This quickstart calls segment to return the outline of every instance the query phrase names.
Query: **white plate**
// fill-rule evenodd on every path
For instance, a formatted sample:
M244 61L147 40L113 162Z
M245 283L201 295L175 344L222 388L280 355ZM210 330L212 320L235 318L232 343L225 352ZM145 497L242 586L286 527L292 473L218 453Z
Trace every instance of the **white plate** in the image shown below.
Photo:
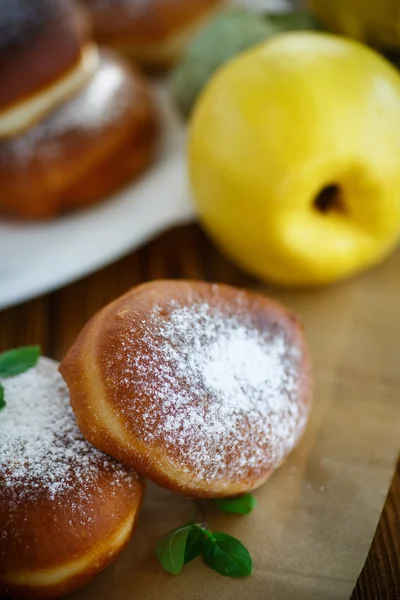
M55 289L92 272L137 248L169 227L190 222L195 218L189 195L184 157L184 129L175 111L166 84L157 84L154 89L159 103L164 125L163 139L158 157L152 168L140 179L129 185L99 205L49 222L37 223L16 223L0 220L0 310Z

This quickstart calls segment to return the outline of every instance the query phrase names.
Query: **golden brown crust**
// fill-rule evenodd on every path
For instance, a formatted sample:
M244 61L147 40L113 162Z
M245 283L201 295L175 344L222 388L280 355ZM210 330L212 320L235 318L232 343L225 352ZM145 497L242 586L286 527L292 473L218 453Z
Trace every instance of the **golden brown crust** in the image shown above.
M85 2L92 15L94 24L95 34L100 43L112 46L127 53L133 58L145 66L155 68L168 66L178 59L188 39L202 23L224 4L226 0L147 0L143 2L138 2L134 0L86 0Z
M116 494L115 485L116 476L112 469L105 467L99 473L97 479L90 482L75 481L75 490L67 491L57 498L42 497L39 501L16 504L11 493L7 493L7 489L2 489L0 497L0 525L3 538L7 538L7 546L0 545L2 572L11 572L23 570L50 569L78 559L83 555L91 552L95 543L100 544L104 538L117 531L120 525L137 512L141 498L143 485L135 474L120 482ZM79 500L79 506L74 507L80 488L84 489L85 500ZM33 553L32 548L27 544L27 540L33 540L40 553ZM23 524L23 530L15 530L18 523Z
M140 74L111 52L103 52L99 70L81 93L63 105L34 127L14 138L0 142L0 211L8 216L35 219L51 217L62 211L90 204L109 194L128 180L138 175L150 163L155 150L158 127L156 110L147 84Z
M0 595L22 598L50 598L66 594L87 582L112 562L129 540L138 515L143 493L143 482L136 474L88 445L78 431L68 403L68 392L57 372L57 364L40 358L39 365L26 374L3 381L10 405L4 411L0 444Z
M2 569L0 575L0 595L22 598L53 598L69 593L87 583L114 561L129 541L140 511L143 492L143 482L133 477L131 482L126 482L125 489L119 489L116 495L112 476L104 474L92 488L84 491L88 496L87 505L80 505L80 511L77 516L73 510L75 494L66 495L58 502L47 499L22 506L11 515L6 497L2 494L0 498L0 525L2 533L9 542L4 549L0 539L0 554ZM49 585L42 584L36 578L43 573L51 580L59 570L67 569L76 563L86 563L83 568L77 568L75 573ZM28 575L30 579L36 579L28 586L24 581ZM86 514L88 518L82 523L79 515Z
M2 0L0 12L0 112L13 106L46 88L72 70L79 61L83 47L89 42L90 30L86 13L71 0Z
M277 303L263 296L221 285L181 281L157 281L135 288L100 311L85 327L60 366L60 370L69 388L72 406L82 433L92 444L115 457L157 483L185 495L201 497L233 496L254 489L263 483L297 443L303 431L311 401L311 377L308 355L300 327L292 315ZM214 327L227 330L220 338L223 345L232 333L239 332L240 352L254 351L255 361L261 361L257 345L264 335L276 337L271 346L271 354L279 371L281 361L286 368L281 374L283 391L275 394L270 414L260 413L267 425L261 432L256 422L249 424L249 416L254 409L248 397L237 396L244 409L243 414L235 416L235 406L230 404L229 393L235 398L238 391L228 379L225 389L213 391L201 381L188 378L186 370L208 358L199 354L203 345L212 357L212 332ZM216 376L210 379L224 381L226 374L219 367L218 360L227 360L218 355ZM187 309L191 312L188 323L179 325ZM201 409L187 412L186 406L197 403ZM202 329L202 321L209 322L210 333ZM220 405L224 419L215 412L215 405ZM279 347L282 342L286 346L280 360ZM225 428L230 431L231 439L220 432ZM173 320L179 323L169 334ZM223 316L214 323L214 313ZM245 369L252 371L251 358ZM233 356L241 368L241 357ZM180 310L179 320L173 316ZM200 424L192 427L191 421Z

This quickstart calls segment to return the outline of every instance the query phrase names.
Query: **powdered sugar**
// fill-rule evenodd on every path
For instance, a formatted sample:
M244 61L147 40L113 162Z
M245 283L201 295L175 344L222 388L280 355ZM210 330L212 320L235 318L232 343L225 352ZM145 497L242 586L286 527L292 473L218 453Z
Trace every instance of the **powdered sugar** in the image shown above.
M76 132L84 132L88 135L94 134L116 119L126 108L132 97L131 82L119 64L104 54L98 69L84 89L73 98L63 104L46 118L25 132L13 138L0 142L0 162L25 163L30 160L42 157L45 159L57 153L60 146L63 142L63 136Z
M76 128L84 128L89 130L97 129L115 118L116 113L124 106L125 97L122 88L126 78L125 73L118 64L109 59L103 59L98 70L83 92L66 104L59 112L53 123L49 123L52 134L60 134ZM122 91L122 98L118 93Z
M304 383L300 365L302 357L301 349L291 341L287 330L279 320L264 329L252 314L242 308L239 296L237 306L229 315L225 308L220 309L203 302L195 303L189 307L175 306L173 300L167 309L155 306L144 322L140 322L140 332L128 332L123 336L109 370L117 363L125 365L120 386L124 387L122 397L128 398L123 407L127 423L132 422L138 435L144 443L159 442L179 465L200 480L213 480L224 477L231 480L277 466L294 446L301 434L306 421L307 409L300 399L300 387ZM143 415L142 402L146 397L152 399ZM136 338L140 334L141 353L137 353Z
M36 367L19 376L2 380L7 406L0 413L0 492L17 504L21 502L34 502L44 496L52 500L58 499L67 491L73 490L77 504L85 498L88 488L96 484L101 470L112 470L115 476L115 485L117 489L123 482L129 482L132 477L131 473L115 461L94 448L84 440L77 427L69 402L67 389L58 372L56 363L41 358Z
M275 373L279 377L282 369L281 360L281 355L284 350L284 344L282 338L276 339L271 349L271 353L267 354L257 338L249 335L243 327L239 327L230 334L220 340L216 340L210 345L209 354L201 368L205 383L208 388L219 394L224 394L231 398L235 398L237 404L248 406L249 399L244 391L249 387L255 390L269 383L267 373Z

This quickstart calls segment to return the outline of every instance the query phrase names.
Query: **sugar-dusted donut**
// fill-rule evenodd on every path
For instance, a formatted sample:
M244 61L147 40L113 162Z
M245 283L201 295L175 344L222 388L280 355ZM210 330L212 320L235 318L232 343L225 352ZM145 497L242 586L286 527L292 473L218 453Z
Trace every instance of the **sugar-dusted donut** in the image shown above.
M114 560L130 538L137 517L142 495L143 485L137 474L89 445L79 432L69 403L68 392L54 362L41 358L38 365L25 373L2 381L7 405L0 413L0 595L22 598L53 598L67 593L87 582Z
M311 401L311 379L308 355L300 326L295 319L284 307L264 296L222 285L185 281L156 281L135 288L103 309L89 321L61 364L60 370L69 387L72 406L80 429L91 443L163 486L189 496L206 497L231 496L253 490L263 483L297 444L305 427Z
M140 173L152 159L156 146L158 126L158 117L148 84L136 70L112 52L104 51L101 55L99 66L87 84L75 95L29 129L14 137L0 141L0 213L13 217L29 219L47 218L69 209L81 207L97 201Z

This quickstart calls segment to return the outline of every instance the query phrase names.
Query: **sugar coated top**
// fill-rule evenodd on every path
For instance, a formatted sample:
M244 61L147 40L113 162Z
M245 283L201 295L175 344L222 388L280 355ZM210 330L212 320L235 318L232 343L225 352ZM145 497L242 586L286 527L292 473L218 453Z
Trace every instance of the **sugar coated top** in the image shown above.
M87 443L78 429L70 406L67 388L58 372L56 363L47 359L41 358L36 366L23 374L10 378L0 380L5 390L6 407L0 412L0 495L6 496L9 502L13 502L17 505L22 502L35 502L41 499L60 500L65 493L73 491L77 503L87 498L87 492L95 486L101 472L113 473L116 489L133 478L131 472Z
M297 443L306 423L309 400L307 361L299 327L281 307L273 303L264 305L262 297L236 291L227 293L227 286L209 286L210 296L194 293L190 299L172 298L154 302L147 311L122 308L116 316L118 331L106 360L106 376L113 380L113 400L126 424L144 444L160 446L172 460L196 479L208 481L225 478L231 480L250 477L276 467Z

